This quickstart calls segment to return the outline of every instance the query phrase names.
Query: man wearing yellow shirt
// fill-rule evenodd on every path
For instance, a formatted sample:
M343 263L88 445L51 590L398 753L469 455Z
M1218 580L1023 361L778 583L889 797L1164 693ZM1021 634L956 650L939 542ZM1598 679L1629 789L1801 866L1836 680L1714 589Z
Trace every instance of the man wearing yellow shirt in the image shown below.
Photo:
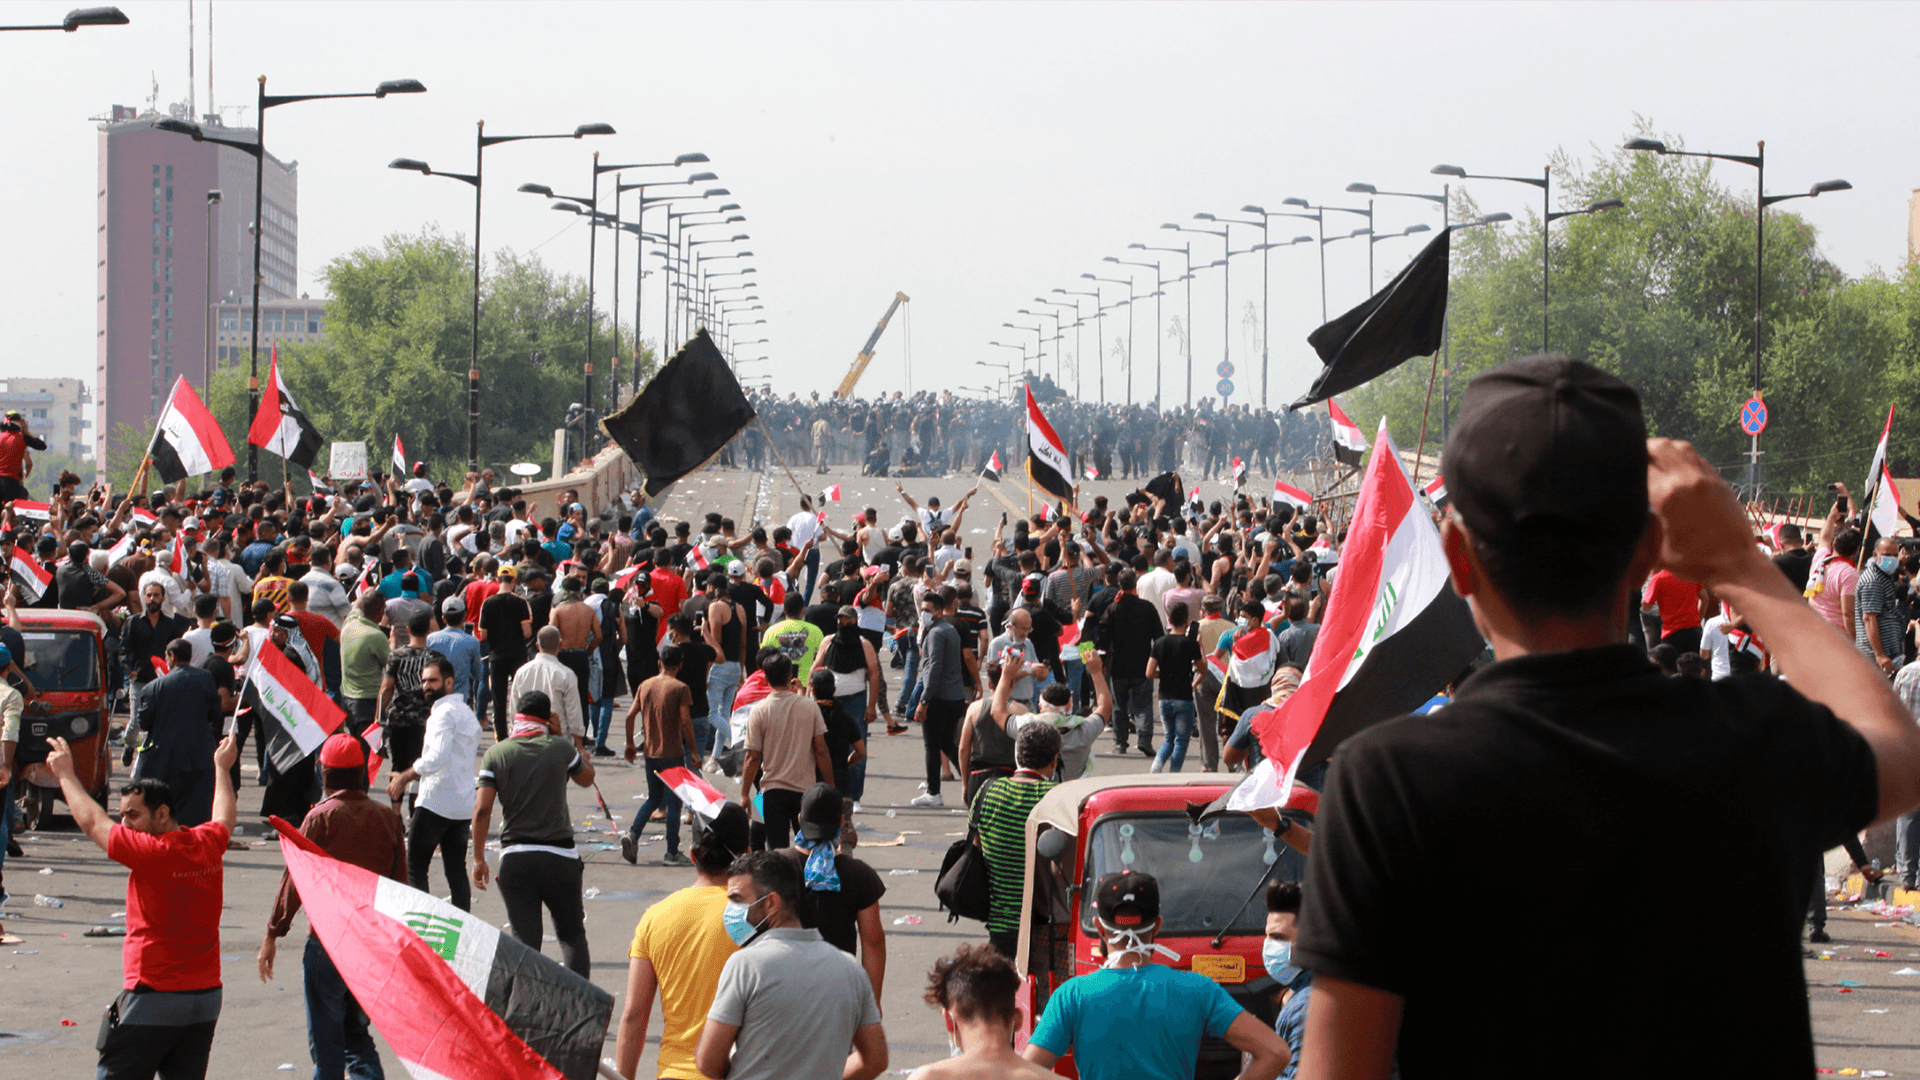
M749 818L743 807L730 802L723 804L712 821L695 814L695 843L691 850L696 872L695 885L675 892L648 908L638 923L629 953L630 963L625 1002L618 1029L616 1059L620 1076L633 1080L645 1047L648 1024L656 993L661 1002L663 1029L657 1065L649 1075L674 1080L706 1080L695 1064L695 1051L724 966L737 948L723 924L729 864L749 850Z

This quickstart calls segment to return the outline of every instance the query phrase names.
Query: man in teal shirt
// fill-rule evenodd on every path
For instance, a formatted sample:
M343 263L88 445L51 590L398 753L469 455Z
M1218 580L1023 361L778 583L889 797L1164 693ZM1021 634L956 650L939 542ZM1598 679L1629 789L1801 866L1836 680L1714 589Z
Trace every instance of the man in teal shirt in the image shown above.
M1258 1018L1244 1011L1217 983L1203 975L1147 962L1151 953L1171 951L1152 943L1161 925L1157 882L1151 875L1127 871L1102 876L1094 891L1095 924L1101 933L1107 959L1103 969L1071 979L1052 995L1023 1055L1027 1060L1048 1070L1071 1049L1082 1080L1193 1080L1202 1037L1219 1037L1252 1058L1239 1080L1273 1080L1291 1059L1285 1043Z

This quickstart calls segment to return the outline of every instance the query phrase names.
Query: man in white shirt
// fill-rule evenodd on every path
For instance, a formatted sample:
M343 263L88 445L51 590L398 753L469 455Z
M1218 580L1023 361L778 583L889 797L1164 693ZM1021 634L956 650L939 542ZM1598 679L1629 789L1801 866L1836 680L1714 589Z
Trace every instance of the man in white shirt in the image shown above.
M795 547L805 549L805 586L801 594L810 600L819 571L820 561L818 543L822 530L822 523L813 511L811 498L803 494L800 498L800 510L789 519L787 525L792 535L791 542Z
M431 703L421 754L409 768L390 777L387 791L396 804L404 792L418 784L407 834L409 885L421 891L429 891L428 874L435 848L440 851L452 903L463 911L470 910L470 887L464 869L475 799L476 765L481 726L464 696L455 691L453 662L439 655L430 658L421 674L421 693Z
M508 702L518 702L525 693L538 690L546 694L562 734L573 740L577 748L584 753L586 732L581 693L577 675L559 660L561 634L558 628L549 625L541 628L534 637L538 652L515 672L507 697Z
M310 569L301 579L308 587L308 610L326 617L338 628L342 626L352 607L351 598L334 573L332 548L323 544L314 546L310 552Z
M203 577L191 587L184 585L181 579L166 568L171 549L170 540L165 547L156 546L156 565L140 576L137 592L143 594L148 583L159 583L165 592L162 610L164 615L191 620L195 617L192 594L208 590L208 577Z
M1172 570L1172 550L1163 547L1155 550L1152 556L1153 569L1139 577L1136 591L1139 596L1153 604L1160 616L1163 625L1171 625L1165 606L1165 593L1178 586L1177 579Z

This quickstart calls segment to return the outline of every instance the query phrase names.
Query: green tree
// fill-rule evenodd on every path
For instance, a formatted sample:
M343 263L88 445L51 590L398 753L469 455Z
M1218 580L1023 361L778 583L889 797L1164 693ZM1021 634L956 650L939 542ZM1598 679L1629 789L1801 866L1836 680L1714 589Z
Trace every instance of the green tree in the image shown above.
M1552 160L1557 204L1573 208L1607 196L1624 199L1625 209L1563 219L1551 229L1551 348L1592 362L1631 383L1642 396L1650 432L1691 440L1732 478L1742 478L1748 441L1736 426L1740 405L1752 392L1755 261L1754 205L1751 196L1719 186L1702 160L1621 151L1586 162L1560 152ZM1889 401L1911 398L1920 381L1920 284L1911 276L1849 282L1819 253L1816 232L1802 217L1775 207L1766 213L1762 379L1772 416L1763 444L1770 490L1779 492L1862 471ZM1536 212L1512 227L1463 229L1454 236L1450 306L1452 405L1475 372L1541 349L1541 223ZM1410 445L1419 431L1432 364L1415 360L1356 392L1347 405L1356 418L1386 416L1396 438ZM1469 191L1456 192L1454 221L1479 215ZM1440 428L1438 393L1428 416L1429 440ZM1898 445L1920 446L1896 424ZM1644 123L1633 134L1654 134ZM1896 454L1896 473L1908 459Z
M329 295L325 340L281 347L281 373L295 399L328 441L367 441L371 462L384 464L394 434L399 433L413 458L426 461L437 477L462 476L467 458L467 380L472 328L472 252L465 240L429 229L417 235L396 235L333 260L323 273ZM480 458L484 467L549 456L552 430L561 424L569 403L581 400L587 329L585 282L553 273L536 259L505 251L482 268L479 361L481 375ZM246 372L238 367L216 374L209 404L239 456L245 458ZM611 323L603 314L596 316L595 351L612 351ZM596 374L599 407L608 408L604 360ZM657 368L652 348L642 348L641 382ZM630 396L631 369L622 364L621 402ZM273 455L263 455L262 476L278 478Z

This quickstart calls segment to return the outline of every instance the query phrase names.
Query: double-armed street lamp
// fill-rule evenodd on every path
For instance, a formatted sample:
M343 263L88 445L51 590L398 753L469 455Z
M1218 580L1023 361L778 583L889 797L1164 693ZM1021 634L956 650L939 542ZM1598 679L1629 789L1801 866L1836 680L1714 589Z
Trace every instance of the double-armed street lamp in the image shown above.
M1756 169L1756 241L1752 389L1756 398L1762 394L1762 379L1764 252L1764 224L1766 207L1776 203L1802 197L1816 198L1821 194L1849 190L1853 186L1844 179L1816 182L1805 192L1774 196L1766 196L1764 188L1765 140L1757 142L1756 155L1737 155L1669 149L1663 142L1648 138L1636 138L1624 144L1624 149L1651 152L1665 156L1703 157L1748 165ZM1760 492L1758 434L1752 437L1747 488L1749 498L1758 499Z
M1123 260L1110 255L1102 260L1119 265L1146 268L1154 271L1155 292L1137 297L1132 297L1130 284L1130 299L1154 298L1156 302L1154 318L1155 354L1155 388L1153 401L1156 409L1162 408L1162 375L1161 326L1162 306L1161 301L1164 296L1164 286L1178 279L1164 279L1160 277L1162 267L1158 261ZM1130 315L1128 403L1131 404L1131 364L1132 352L1131 319Z
M1325 245L1329 241L1325 228L1325 213L1330 212L1350 213L1366 219L1368 232L1372 229L1374 216L1371 204L1365 209L1344 207L1312 205L1302 197L1288 197L1280 201L1282 205L1296 207L1300 212L1291 215L1315 221L1318 231L1320 259L1319 270L1321 291L1322 323L1327 320L1327 287L1325 265ZM1369 244L1369 276L1372 277L1371 248ZM1354 234L1333 239L1349 238Z
M234 148L253 157L255 161L253 244L253 281L252 292L248 421L250 427L257 414L260 398L258 363L259 308L262 277L260 269L265 211L263 199L265 145L264 130L268 110L281 105L317 100L356 98L384 98L390 95L421 93L427 89L415 79L384 80L372 92L290 95L267 95L266 76L258 76L255 141L249 142L208 135L198 123L168 117L154 122L154 129L190 136L195 142L209 142ZM250 442L248 446L248 481L258 480L258 448ZM112 21L82 25L108 25Z
M1083 377L1083 351L1080 339L1080 332L1087 318L1080 311L1078 297L1090 297L1095 300L1097 315L1100 305L1100 293L1096 290L1070 290L1062 288L1051 289L1052 294L1076 297L1072 302L1075 311L1076 347L1075 380L1075 393L1077 398L1084 402ZM1099 361L1099 340L1096 336L1096 360Z
M679 168L691 164L705 164L711 161L704 153L695 152L679 155L670 162L602 165L595 156L593 175L594 192L597 197L598 178L606 172L615 172L614 202L609 227L619 228L622 193L629 190L640 190L643 200L645 184L622 184L624 171L631 170L661 168ZM620 358L619 325L619 251L616 235L613 244L614 261L612 290L614 297L612 315L612 387L617 398L618 366ZM636 283L636 327L634 357L637 389L637 378L639 354L639 289ZM695 174L710 179L718 179L712 173Z
M1194 279L1192 261L1191 240L1179 247L1163 246L1152 246L1141 243L1128 244L1128 250L1151 251L1179 254L1183 260L1183 273L1181 277L1161 282L1161 286L1176 281L1183 283L1185 306L1185 320L1183 334L1183 351L1186 362L1186 406L1192 406L1193 374L1191 338L1192 334L1192 318L1191 285Z

